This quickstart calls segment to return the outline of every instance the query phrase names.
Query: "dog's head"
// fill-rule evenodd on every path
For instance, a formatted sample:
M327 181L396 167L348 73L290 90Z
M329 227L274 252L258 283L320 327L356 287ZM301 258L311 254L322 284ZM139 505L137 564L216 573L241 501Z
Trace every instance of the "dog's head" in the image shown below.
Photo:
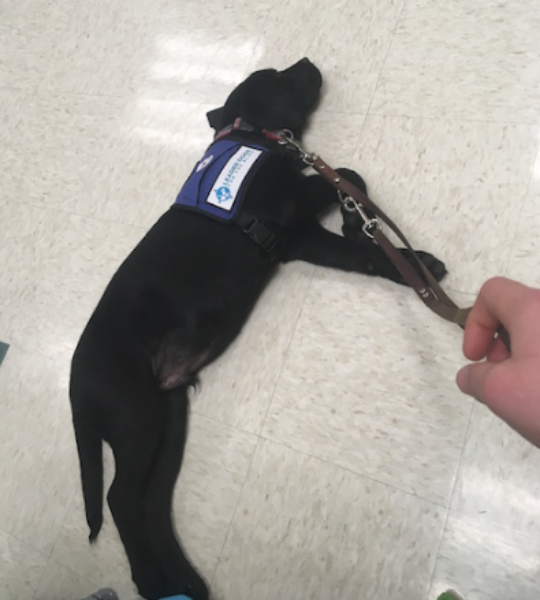
M268 69L255 72L232 91L223 107L210 111L207 115L210 125L217 131L232 123L239 117L255 127L268 130L290 129L299 139L309 116L315 107L319 96L322 84L322 77L318 68L306 58L305 58L283 71Z

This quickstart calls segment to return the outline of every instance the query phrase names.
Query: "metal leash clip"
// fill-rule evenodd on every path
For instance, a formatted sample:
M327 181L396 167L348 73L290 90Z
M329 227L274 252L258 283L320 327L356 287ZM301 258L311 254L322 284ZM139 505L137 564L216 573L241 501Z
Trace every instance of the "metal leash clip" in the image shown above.
M344 196L341 191L338 191L338 197L345 210L349 212L358 212L364 222L362 230L365 235L371 239L374 239L374 231L381 228L380 222L376 217L370 218L366 213L363 206L351 196Z
M291 149L296 150L299 154L301 159L306 165L311 167L318 156L313 153L308 153L300 144L295 138L293 133L287 129L282 129L280 133L278 141L279 144L287 146Z

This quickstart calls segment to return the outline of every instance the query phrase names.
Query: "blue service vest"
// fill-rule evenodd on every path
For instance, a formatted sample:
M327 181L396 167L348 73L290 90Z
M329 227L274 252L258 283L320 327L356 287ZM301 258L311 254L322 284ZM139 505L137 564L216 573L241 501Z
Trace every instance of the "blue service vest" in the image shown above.
M195 167L179 193L175 202L177 206L207 215L223 222L233 223L241 210L245 193L252 179L270 153L269 149L255 144L229 139L217 140L210 146Z

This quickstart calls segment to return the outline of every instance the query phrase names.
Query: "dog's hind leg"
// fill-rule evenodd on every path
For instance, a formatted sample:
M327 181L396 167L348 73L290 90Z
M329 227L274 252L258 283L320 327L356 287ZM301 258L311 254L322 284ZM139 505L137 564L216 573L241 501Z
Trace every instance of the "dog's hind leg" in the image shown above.
M108 494L108 503L128 557L131 569L132 577L141 595L148 600L155 600L175 593L154 551L145 524L144 497L150 478L153 464L160 441L160 435L164 426L164 409L156 403L157 398L145 399L146 405L143 409L137 402L133 402L132 412L115 431L111 444L115 460L115 477Z
M182 464L188 426L189 408L189 400L186 388L182 386L161 393L159 400L166 409L166 424L162 431L159 452L154 462L151 478L148 485L144 503L145 507L145 524L153 546L154 551L167 575L175 587L175 594L185 594L194 600L206 600L209 595L207 586L185 555L176 534L173 519L172 504L174 489Z

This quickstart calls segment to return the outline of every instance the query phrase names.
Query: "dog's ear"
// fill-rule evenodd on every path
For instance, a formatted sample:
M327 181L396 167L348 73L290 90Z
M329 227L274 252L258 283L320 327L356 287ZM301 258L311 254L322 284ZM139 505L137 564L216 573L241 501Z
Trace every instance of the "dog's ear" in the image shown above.
M211 127L216 131L222 128L222 120L224 111L224 107L220 107L222 108L215 109L208 112L206 116Z

